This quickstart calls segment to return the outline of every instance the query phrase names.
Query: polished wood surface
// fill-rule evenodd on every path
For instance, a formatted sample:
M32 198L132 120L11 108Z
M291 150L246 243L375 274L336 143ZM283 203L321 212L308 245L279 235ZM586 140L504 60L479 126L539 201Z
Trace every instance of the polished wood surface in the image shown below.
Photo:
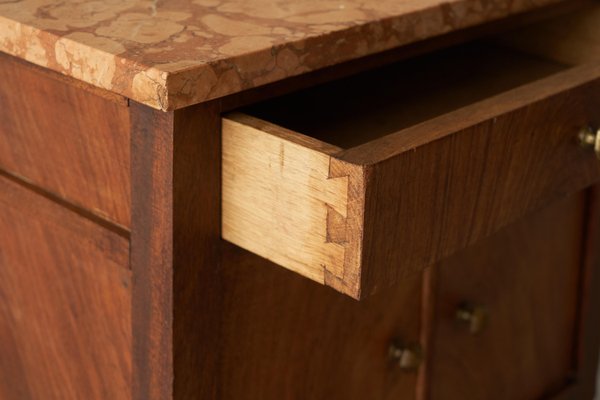
M132 292L132 328L134 332L133 341L133 397L137 400L149 400L168 399L172 397L173 363L172 331L173 319L173 273L172 268L173 258L172 173L172 153L173 113L159 113L132 102L131 111L132 139L131 143L132 159L131 176L133 205L131 239L131 266L134 277Z
M223 248L224 290L227 296L222 308L222 322L219 373L222 399L357 399L416 399L417 371L404 371L388 358L389 346L395 338L406 343L419 343L421 339L421 311L423 297L421 277L417 275L397 286L361 302L356 301L294 274L240 249L228 245Z
M427 266L493 233L507 224L567 193L582 189L600 179L600 167L592 151L587 153L578 147L576 136L580 127L600 118L596 105L600 99L598 83L574 87L559 95L551 95L525 105L522 101L530 101L531 92L546 86L548 91L561 90L560 80L552 79L517 90L509 95L497 97L481 104L414 127L407 135L425 143L408 147L396 156L379 162L371 169L369 189L366 194L364 258L374 265L391 267L367 269L362 279L367 287L399 280L407 273ZM436 138L436 132L450 130L463 124L471 127L460 128L452 135ZM390 147L383 142L378 146L384 154ZM497 115L480 120L489 110ZM401 229L388 221L403 221ZM408 138L397 136L400 142Z
M597 195L574 197L550 218L528 217L531 212L590 184L597 178L597 162L573 141L580 124L597 115L598 66L574 67L518 54L492 70L508 73L508 80L480 81L474 93L459 79L445 86L464 90L460 96L435 96L435 89L421 100L421 114L406 114L408 125L382 135L351 137L356 143L336 147L266 123L263 132L293 143L336 151L330 174L341 174L351 163L361 172L370 192L355 186L349 193L363 193L371 233L375 238L379 228L388 228L382 247L373 241L365 260L393 271L412 265L408 275L384 272L366 283L378 292L357 302L221 239L221 112L346 74L353 69L335 66L327 72L165 114L54 75L60 90L74 91L68 98L93 95L125 109L132 132L125 179L113 178L131 185L131 225L125 224L94 205L58 191L49 183L0 172L0 275L0 398L181 399L429 399L443 393L480 394L542 392L573 400L591 397L597 363L599 327L595 315L598 306ZM457 288L455 299L477 301L477 294L493 296L490 325L522 332L518 338L483 331L475 337L483 350L473 348L470 334L452 323L455 308L451 288ZM417 370L402 370L388 355L393 341L420 347L425 357ZM339 218L325 218L325 237L341 243L353 237L339 226ZM361 282L354 273L353 280L326 275L326 283L342 292ZM552 274L543 274L540 264L527 264L542 250L555 267ZM450 42L431 43L406 49L403 59ZM571 256L579 253L583 268L565 269L560 261ZM490 383L465 393L455 384L475 380ZM96 151L74 132L71 139L85 151ZM393 55L381 55L362 65L385 64ZM91 181L80 185L81 193L101 188ZM557 312L534 314L532 304L545 311L551 303ZM436 382L454 376L463 380L436 387ZM2 269L3 259L19 265L21 269ZM514 318L500 303L519 310ZM523 75L505 65L525 66ZM77 164L86 178L91 166ZM20 62L27 71L49 75ZM46 317L43 330L32 323ZM546 239L556 231L563 241ZM439 267L427 268L430 262L442 260ZM42 147L36 140L23 145ZM440 368L452 370L440 378Z
M133 200L142 204L133 215L132 260L134 275L146 274L133 285L134 304L133 327L139 336L134 337L135 366L134 391L136 399L172 398L301 398L305 395L320 398L338 394L359 399L372 393L379 398L392 398L401 392L414 396L418 371L402 372L388 358L388 345L397 337L417 345L421 339L421 280L417 275L404 288L361 304L285 271L252 254L224 244L220 238L220 185L219 174L208 180L205 171L218 171L220 167L219 146L220 118L215 104L163 114L132 103L134 132ZM309 358L310 366L300 361L309 352L314 352L317 359ZM173 274L161 267L172 257ZM285 380L270 379L280 371L287 371ZM332 369L341 360L353 369ZM374 370L369 376L360 377L365 368ZM356 328L350 333L344 328L348 323ZM369 344L360 351L363 341ZM172 375L173 386L167 385ZM163 212L172 208L172 214Z
M128 267L128 240L32 192L5 176L0 176L0 300L0 398L8 400L35 399L131 399L131 273Z
M575 368L575 339L580 280L582 269L582 243L584 231L585 195L579 194L556 203L439 264L437 285L433 351L432 356L431 398L447 400L458 399L526 399L545 398L559 392L571 378ZM458 306L465 301L486 307L488 321L479 333L472 334L466 324L456 320Z
M220 147L221 143L220 128L220 111L218 103L208 103L175 112L173 143L173 222L173 300L174 304L173 335L174 373L173 397L177 399L200 398L220 398L223 387L216 373L222 362L222 307L227 295L223 288L223 272L220 251L223 243L220 237ZM237 335L244 334L238 331Z
M35 184L63 199L127 229L130 221L129 140L129 113L126 99L94 90L83 90L81 85L23 62L16 61L5 55L0 55L0 74L3 78L0 88L0 168Z
M576 328L577 338L575 366L576 370L572 380L572 384L570 388L557 396L557 400L574 400L594 398L597 391L598 373L600 341L600 321L598 317L598 306L600 302L600 246L597 245L600 241L600 186L596 185L587 191L582 264L583 269L579 287L580 299L578 314L578 322Z
M220 163L219 110L216 104L208 104L168 113L164 113L133 103L132 112L133 140L132 195L135 206L132 221L132 265L134 276L138 276L133 287L133 327L137 334L134 338L134 398L142 400L180 398L219 398L219 378L215 373L220 363L220 331L221 303L225 294L221 291L220 246Z

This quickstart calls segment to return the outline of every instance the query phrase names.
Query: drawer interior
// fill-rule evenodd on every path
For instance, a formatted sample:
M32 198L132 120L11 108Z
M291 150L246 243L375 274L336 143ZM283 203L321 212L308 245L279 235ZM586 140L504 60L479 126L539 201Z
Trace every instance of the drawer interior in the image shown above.
M322 85L265 101L245 108L244 113L345 149L351 148L401 130L529 83L563 71L584 60L581 56L569 58L558 50L566 35L558 28L564 24L564 18L488 39L461 45ZM583 33L589 40L579 40L579 47L595 42L588 28ZM576 20L595 13L600 14L600 7L597 8L569 18ZM536 34L544 37L536 41ZM528 40L521 40L524 34ZM546 46L539 46L541 40Z

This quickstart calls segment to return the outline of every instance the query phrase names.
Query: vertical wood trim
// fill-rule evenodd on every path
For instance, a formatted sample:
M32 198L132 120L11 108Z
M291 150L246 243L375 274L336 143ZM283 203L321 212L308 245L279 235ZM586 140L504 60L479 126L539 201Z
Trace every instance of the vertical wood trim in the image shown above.
M600 346L600 320L598 316L598 309L600 305L600 185L596 185L587 191L587 199L584 230L585 240L582 246L583 253L582 260L583 267L580 290L581 296L579 310L579 323L576 328L578 333L577 343L574 344L575 356L575 369L573 379L566 388L551 398L555 400L572 400L591 399L595 396Z
M173 168L172 163L174 114L158 112L136 103L132 103L130 116L132 132L131 149L132 160L131 171L132 213L130 261L133 272L132 304L133 358L133 398L137 400L160 400L172 398L173 365L172 348L173 292L172 294L173 230Z
M218 103L209 103L165 113L132 102L131 111L132 137L132 199L131 262L133 273L133 336L134 366L133 399L138 400L218 398L220 310L222 297L220 269L221 240L220 235L220 168L221 162L220 111Z
M599 359L600 341L600 318L598 318L598 309L600 305L600 184L588 190L588 203L586 235L584 253L584 262L581 313L580 332L578 351L578 375L577 380L582 392L579 398L593 398L595 389L597 368Z
M431 372L430 364L435 361L433 351L433 341L435 325L435 312L437 284L437 274L438 264L425 269L422 274L421 315L420 342L423 350L424 360L418 372L415 396L416 400L428 400L430 392L429 387Z
M174 131L173 214L174 227L173 236L173 291L174 323L173 327L174 399L220 399L219 376L220 372L221 320L223 293L221 262L221 125L219 103L205 103L176 111Z

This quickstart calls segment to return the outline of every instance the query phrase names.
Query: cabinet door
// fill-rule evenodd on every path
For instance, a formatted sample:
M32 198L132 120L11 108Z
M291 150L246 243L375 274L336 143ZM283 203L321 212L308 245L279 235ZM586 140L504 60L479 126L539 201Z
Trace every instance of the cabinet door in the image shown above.
M305 279L233 246L226 246L223 260L225 273L223 290L228 296L222 307L222 328L219 363L221 376L220 398L224 400L278 400L282 399L293 400L370 400L415 399L419 370L415 368L402 368L389 355L390 346L394 340L415 352L421 337L421 278L417 275L394 287L359 302Z
M574 354L584 229L584 195L577 195L557 203L511 226L483 242L441 263L439 267L431 384L432 399L454 400L485 399L534 399L552 395L561 390L572 376L575 361Z
M131 362L130 290L130 271L128 267L128 240L30 191L0 175L0 398L9 400L100 399L122 400L130 398Z

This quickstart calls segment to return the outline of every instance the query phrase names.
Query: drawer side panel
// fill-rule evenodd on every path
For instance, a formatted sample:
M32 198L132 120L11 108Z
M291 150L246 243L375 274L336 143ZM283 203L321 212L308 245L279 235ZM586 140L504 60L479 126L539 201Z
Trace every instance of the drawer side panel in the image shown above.
M325 270L333 271L343 264L345 235L343 227L347 214L348 177L329 178L331 156L230 119L223 119L222 206L222 236L227 240L320 283L325 283Z

